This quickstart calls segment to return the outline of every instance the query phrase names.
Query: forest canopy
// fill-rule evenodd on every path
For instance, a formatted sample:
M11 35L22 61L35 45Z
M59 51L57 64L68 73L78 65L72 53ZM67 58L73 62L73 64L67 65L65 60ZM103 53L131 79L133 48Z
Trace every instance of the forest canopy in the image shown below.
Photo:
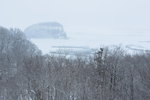
M114 47L113 49L107 48L103 48L91 56L84 58L76 55L76 59L67 58L64 56L57 56L46 54L48 55L42 55L41 51L35 45L29 41L21 30L17 29L8 29L0 27L0 100L150 100L150 64L150 52L144 53L131 55L126 53L121 47Z

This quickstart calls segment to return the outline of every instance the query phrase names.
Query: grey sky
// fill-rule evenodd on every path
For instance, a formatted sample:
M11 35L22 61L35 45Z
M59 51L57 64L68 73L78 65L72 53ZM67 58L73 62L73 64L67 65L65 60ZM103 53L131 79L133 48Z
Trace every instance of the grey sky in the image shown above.
M15 27L23 29L32 24L40 22L55 21L59 22L63 24L66 30L70 31L79 32L93 31L102 32L140 32L150 32L150 0L0 0L0 25L6 27Z

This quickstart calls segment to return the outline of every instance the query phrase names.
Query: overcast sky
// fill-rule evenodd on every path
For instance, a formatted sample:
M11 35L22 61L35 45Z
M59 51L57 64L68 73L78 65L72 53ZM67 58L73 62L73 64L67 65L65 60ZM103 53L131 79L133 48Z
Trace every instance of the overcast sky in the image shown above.
M41 22L54 21L60 22L60 23L64 25L65 30L75 32L85 32L89 31L106 32L135 32L139 33L146 32L150 32L150 0L0 0L0 26L9 27L14 27L19 28L23 30L24 29L30 25Z

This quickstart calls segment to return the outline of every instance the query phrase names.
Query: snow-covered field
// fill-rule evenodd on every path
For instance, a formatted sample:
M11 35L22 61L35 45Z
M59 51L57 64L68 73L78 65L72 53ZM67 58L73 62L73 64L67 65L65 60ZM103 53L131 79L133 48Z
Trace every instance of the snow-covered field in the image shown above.
M40 49L41 49L44 54L47 53L52 52L56 50L56 47L59 47L57 48L64 46L65 48L68 47L72 47L72 49L76 48L84 50L82 49L84 48L93 49L97 49L102 46L106 46L121 45L131 52L146 50L150 50L150 40L149 36L150 36L148 33L133 33L129 34L125 33L114 33L110 34L106 33L107 34L93 33L70 33L72 34L67 34L69 38L67 39L59 39L39 38L33 39L32 37L31 41L36 44L39 48Z

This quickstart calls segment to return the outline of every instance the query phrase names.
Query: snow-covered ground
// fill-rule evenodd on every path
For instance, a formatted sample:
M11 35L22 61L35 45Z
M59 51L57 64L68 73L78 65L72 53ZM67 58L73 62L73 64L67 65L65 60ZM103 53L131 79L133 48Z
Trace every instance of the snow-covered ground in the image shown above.
M102 46L106 46L121 45L129 50L129 52L136 51L146 50L150 50L150 40L149 36L150 36L148 33L114 33L111 34L105 33L106 34L102 33L70 33L72 34L67 34L69 38L67 39L51 39L47 38L47 39L38 38L34 39L32 37L31 41L36 44L39 48L40 49L41 49L44 54L47 53L52 52L56 50L56 47L61 47L60 49L64 46L65 48L70 47L74 47L72 49L82 47L81 49L86 48L85 47L89 49L97 49Z

